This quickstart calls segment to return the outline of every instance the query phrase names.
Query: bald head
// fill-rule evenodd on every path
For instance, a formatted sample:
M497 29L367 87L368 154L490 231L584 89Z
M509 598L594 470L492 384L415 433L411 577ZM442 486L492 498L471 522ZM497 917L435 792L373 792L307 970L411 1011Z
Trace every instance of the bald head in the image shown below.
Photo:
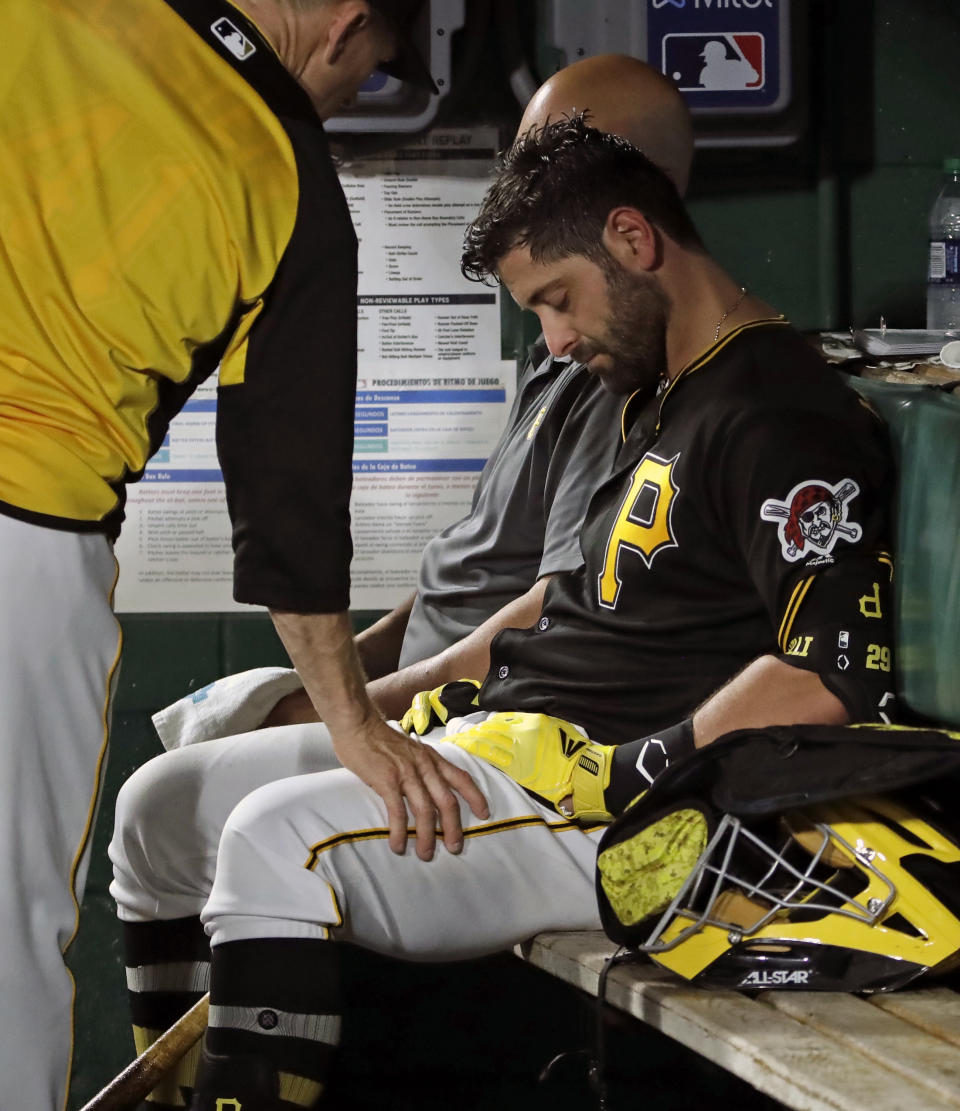
M590 124L600 130L621 136L640 149L672 179L681 195L686 192L693 153L693 138L690 114L682 97L673 84L654 68L628 55L608 54L590 57L569 65L548 79L532 97L523 115L518 134L576 112L588 111Z

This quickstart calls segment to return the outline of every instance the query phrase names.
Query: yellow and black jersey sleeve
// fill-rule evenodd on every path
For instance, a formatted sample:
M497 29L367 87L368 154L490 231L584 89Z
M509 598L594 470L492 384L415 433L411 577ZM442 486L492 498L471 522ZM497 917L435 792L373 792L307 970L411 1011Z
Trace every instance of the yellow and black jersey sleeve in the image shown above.
M893 600L892 595L893 562L889 553L883 551L848 556L833 565L822 567L797 582L786 607L779 633L780 658L793 666L817 672L824 684L843 702L853 722L896 721Z
M0 512L55 527L117 534L122 519L124 484L137 478L191 391L222 362L218 443L234 524L239 599L305 610L337 610L347 605L349 453L346 449L355 380L355 238L321 127L308 99L252 24L223 0L5 0L5 62L0 79L0 139L6 156L0 189ZM294 542L290 517L303 523Z

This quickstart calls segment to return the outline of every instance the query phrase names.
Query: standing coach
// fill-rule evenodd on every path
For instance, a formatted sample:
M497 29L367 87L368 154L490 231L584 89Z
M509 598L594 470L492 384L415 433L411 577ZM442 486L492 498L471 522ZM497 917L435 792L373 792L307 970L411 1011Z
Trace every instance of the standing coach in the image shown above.
M120 632L110 604L117 571L112 548L123 516L125 484L136 480L190 393L220 365L217 441L233 526L236 599L267 607L318 711L343 743L337 754L402 813L404 793L415 813L455 810L453 787L481 810L484 802L468 776L387 728L366 697L348 620L349 514L356 351L356 239L321 124L348 103L376 67L433 88L428 71L406 36L421 0L114 0L5 0L0 132L5 161L0 186L0 631L0 1032L0 1100L4 1108L50 1111L65 1104L69 1072L73 985L61 957L76 929L120 650ZM448 820L444 832L455 849L460 826Z

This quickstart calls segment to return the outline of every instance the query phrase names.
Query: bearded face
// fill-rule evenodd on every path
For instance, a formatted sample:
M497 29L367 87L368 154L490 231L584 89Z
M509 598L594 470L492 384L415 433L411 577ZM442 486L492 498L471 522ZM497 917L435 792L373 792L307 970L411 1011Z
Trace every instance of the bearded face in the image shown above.
M657 385L666 372L666 334L671 304L655 275L630 272L604 250L596 260L580 253L549 260L534 260L526 246L513 247L499 262L499 276L519 306L537 312L550 352L557 357L570 357L581 363L613 393L625 394Z
M606 284L607 311L602 321L602 330L594 336L585 336L571 353L575 359L588 365L588 369L597 375L606 389L615 394L627 394L655 387L666 372L666 333L670 307L669 299L655 278L645 274L633 275L611 259L602 266Z

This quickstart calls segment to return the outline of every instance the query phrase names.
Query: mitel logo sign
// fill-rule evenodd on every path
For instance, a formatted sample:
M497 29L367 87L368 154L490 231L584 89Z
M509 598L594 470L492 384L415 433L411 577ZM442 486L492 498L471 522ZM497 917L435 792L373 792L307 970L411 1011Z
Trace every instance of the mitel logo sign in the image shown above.
M662 71L674 80L681 91L704 91L708 92L761 90L765 82L765 39L763 34L756 32L725 32L709 34L690 32L666 34L662 41Z
M753 10L763 7L774 8L774 0L691 0L689 7L695 10L724 9L740 9ZM681 10L688 6L687 0L652 0L653 9L658 10L668 5Z

